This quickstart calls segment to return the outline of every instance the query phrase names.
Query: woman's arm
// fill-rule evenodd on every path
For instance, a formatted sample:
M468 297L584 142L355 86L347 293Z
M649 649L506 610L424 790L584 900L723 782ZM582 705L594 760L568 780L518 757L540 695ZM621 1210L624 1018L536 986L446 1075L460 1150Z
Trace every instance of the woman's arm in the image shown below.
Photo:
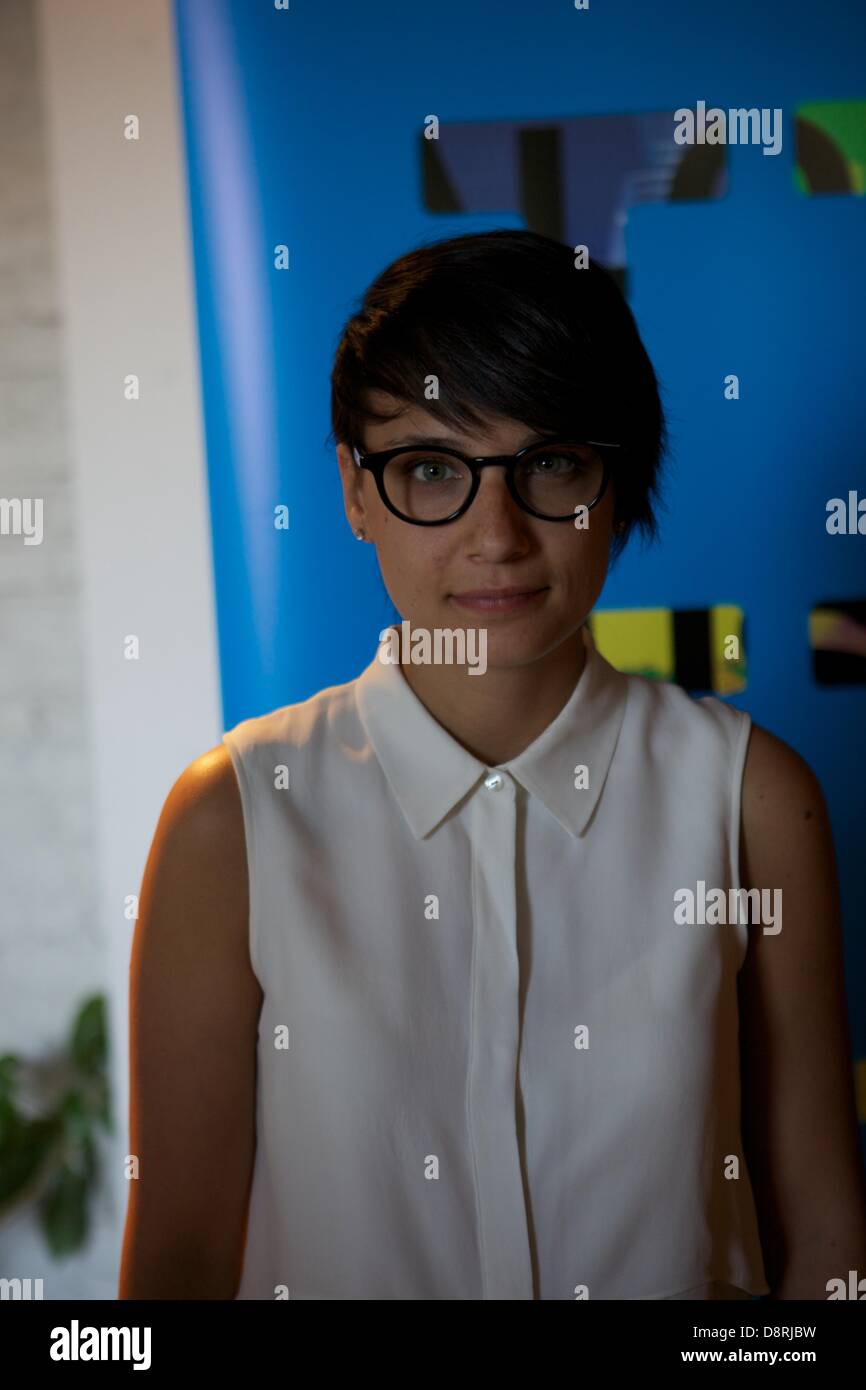
M757 924L751 926L747 955L739 977L743 1139L755 1194L771 1299L827 1299L827 1280L847 1276L851 1268L866 1276L866 1191L859 1145L843 975L841 919L833 843L826 806L819 783L806 763L787 745L759 726L753 726L743 781L741 857L742 886L782 890L782 930L774 936Z
M145 869L133 945L130 984L130 1145L141 1166L139 1178L131 1180L118 1295L123 1299L234 1299L240 1278L255 1141L255 1079L257 1024L262 995L248 953L248 881L242 812L235 774L227 751L222 744L190 765L175 783L163 807Z

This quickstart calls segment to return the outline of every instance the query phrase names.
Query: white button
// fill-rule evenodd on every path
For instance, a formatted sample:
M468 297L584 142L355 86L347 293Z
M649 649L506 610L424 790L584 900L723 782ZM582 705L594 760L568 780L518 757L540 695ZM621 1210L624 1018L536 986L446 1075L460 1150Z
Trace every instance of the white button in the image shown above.
M486 776L484 784L486 788L492 791L499 790L504 784L504 780L501 774L494 772Z

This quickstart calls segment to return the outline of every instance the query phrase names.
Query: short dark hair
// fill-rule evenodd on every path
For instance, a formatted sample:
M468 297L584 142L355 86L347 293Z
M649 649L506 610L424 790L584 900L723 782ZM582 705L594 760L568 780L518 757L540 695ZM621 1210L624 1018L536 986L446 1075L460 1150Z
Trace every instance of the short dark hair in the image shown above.
M611 556L616 559L636 526L648 540L657 538L660 470L669 439L657 379L631 311L612 276L595 261L578 270L571 247L534 231L502 229L426 243L396 259L375 278L342 331L331 374L331 440L362 450L365 421L397 418L373 411L365 393L377 389L423 409L454 429L482 428L491 415L511 417L540 432L568 433L585 428L591 438L620 442L624 448L611 454L616 499L615 522L623 525L612 539ZM438 399L425 398L425 377L438 378Z

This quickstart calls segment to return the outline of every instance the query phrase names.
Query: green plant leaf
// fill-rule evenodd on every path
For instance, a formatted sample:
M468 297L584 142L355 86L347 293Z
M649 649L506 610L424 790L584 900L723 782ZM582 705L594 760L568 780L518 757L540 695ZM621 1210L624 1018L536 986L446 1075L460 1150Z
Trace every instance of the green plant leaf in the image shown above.
M79 1248L85 1241L88 1229L87 1178L63 1165L53 1177L40 1203L40 1221L50 1249L55 1256L66 1255Z
M97 1123L112 1130L107 1064L106 1002L102 994L87 999L75 1015L68 1047L68 1062L72 1064L73 1078L54 1109L34 1120L17 1108L15 1097L19 1069L26 1063L16 1054L0 1055L0 1210L10 1206L20 1199L37 1201L40 1223L52 1253L62 1256L81 1246L86 1239L89 1222L89 1195L99 1175L99 1156L93 1132Z
M18 1055L8 1053L0 1056L0 1095L7 1095L15 1086L17 1082L17 1072L23 1062Z
M90 1131L90 1120L86 1098L76 1086L66 1090L61 1099L59 1107L59 1114L62 1122L65 1142L70 1149L76 1148Z
M0 1151L0 1208L9 1205L23 1193L36 1179L58 1141L60 1129L56 1116L32 1121L25 1120L15 1114L6 1118L6 1128L3 1145Z
M76 1066L87 1075L95 1075L103 1069L106 1063L107 1055L106 1013L104 996L99 995L91 998L82 1006L74 1023L71 1042L71 1051L73 1060Z
M4 1155L8 1146L15 1142L18 1129L22 1122L16 1107L10 1098L0 1091L0 1174L4 1170Z
M110 1103L110 1091L106 1077L100 1077L95 1080L91 1093L90 1100L92 1112L106 1130L113 1133L113 1120Z

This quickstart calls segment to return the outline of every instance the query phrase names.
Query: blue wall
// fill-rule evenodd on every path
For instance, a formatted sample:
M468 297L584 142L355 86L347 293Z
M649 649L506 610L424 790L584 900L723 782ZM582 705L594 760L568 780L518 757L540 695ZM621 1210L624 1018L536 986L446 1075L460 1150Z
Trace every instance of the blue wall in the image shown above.
M357 546L344 519L334 451L327 446L329 371L341 325L370 279L389 261L424 239L524 223L517 206L478 196L482 211L431 212L424 206L419 134L430 112L444 123L547 121L708 105L783 108L785 124L782 153L768 158L756 147L729 147L725 196L681 202L653 201L630 207L625 232L629 299L664 388L673 440L662 541L655 549L628 551L610 577L600 607L742 605L748 626L748 687L732 701L800 751L816 770L828 795L840 860L857 1057L866 1056L866 875L866 702L863 684L820 686L813 677L806 622L816 602L866 597L866 537L827 535L826 499L866 488L863 363L866 358L866 199L848 192L806 196L795 178L794 111L805 102L865 97L866 10L843 0L685 9L626 0L577 13L567 2L528 6L523 0L441 0L434 7L293 0L288 12L245 0L176 0L182 95L186 123L225 725L354 677L371 660L380 628L394 616L369 547ZM273 530L272 508L282 501L291 509L288 532ZM740 401L724 400L721 381L730 372L740 377ZM291 270L273 269L273 246L289 245Z

